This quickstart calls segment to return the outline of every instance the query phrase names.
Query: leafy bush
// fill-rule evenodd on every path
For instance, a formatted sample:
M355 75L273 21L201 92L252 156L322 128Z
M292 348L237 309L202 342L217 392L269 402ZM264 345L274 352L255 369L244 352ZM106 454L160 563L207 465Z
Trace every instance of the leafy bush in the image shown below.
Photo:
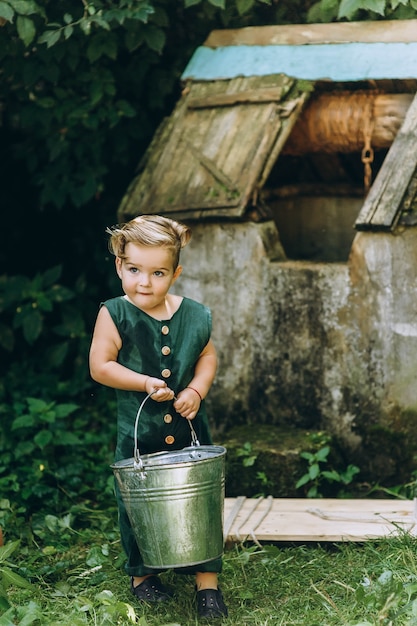
M0 370L2 377L0 388L0 418L4 426L0 433L0 491L3 499L0 503L0 527L18 515L29 516L40 509L58 514L80 499L93 505L107 498L112 493L112 476L108 466L112 459L112 446L115 436L115 412L113 396L91 382L88 373L88 352L92 323L90 312L92 293L87 297L86 282L81 276L72 290L57 283L61 273L61 267L56 267L30 279L23 276L0 277L0 310L2 317L0 333Z

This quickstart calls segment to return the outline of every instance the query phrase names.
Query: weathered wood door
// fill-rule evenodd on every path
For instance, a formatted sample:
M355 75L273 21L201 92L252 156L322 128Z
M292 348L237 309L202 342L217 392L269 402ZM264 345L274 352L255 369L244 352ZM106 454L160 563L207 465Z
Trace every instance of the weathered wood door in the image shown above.
M262 187L298 116L307 97L306 86L284 75L274 75L215 81L190 82L185 88L182 97L172 115L159 128L146 154L139 173L130 186L119 209L119 218L124 221L139 214L148 213L174 214L178 219L209 217L240 217L250 204L256 204L257 191Z

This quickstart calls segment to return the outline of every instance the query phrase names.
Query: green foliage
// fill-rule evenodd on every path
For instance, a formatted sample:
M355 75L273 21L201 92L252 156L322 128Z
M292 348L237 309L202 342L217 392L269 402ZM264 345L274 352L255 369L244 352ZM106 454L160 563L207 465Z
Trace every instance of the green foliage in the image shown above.
M372 486L367 495L378 494L384 494L391 498L397 498L403 500L414 500L417 496L417 470L414 470L411 474L411 480L404 484L393 485L388 487L378 484L378 483Z
M82 3L74 0L59 3L49 0L39 4L33 1L1 0L0 5L0 51L3 79L0 86L0 100L3 110L2 141L9 143L9 152L21 168L21 177L40 191L36 204L61 208L68 205L78 207L100 198L113 180L119 186L118 171L122 176L122 185L126 187L143 150L149 141L167 105L167 100L177 95L179 73L185 66L192 51L207 36L211 19L213 28L218 24L220 13L226 21L245 14L256 6L269 5L264 1L240 2L232 9L226 9L224 0L207 0L190 3L173 3L169 0L125 0L121 2L96 0Z
M274 626L278 624L316 626L360 626L381 625L410 626L416 622L416 538L405 534L374 542L370 541L359 544L348 542L332 545L254 545L250 543L231 546L225 552L221 585L230 610L229 618L224 622L231 625ZM129 580L122 568L124 559L117 538L116 517L111 510L75 512L71 523L66 519L51 520L39 515L36 523L37 545L22 545L13 555L13 570L33 584L31 590L13 585L8 589L10 606L0 618L0 624L67 626L94 624L113 626L135 623L142 626L195 626L194 579L169 572L162 573L163 581L176 592L173 601L159 606L144 604L140 606L133 600L129 590ZM77 519L81 514L85 515L82 529Z
M86 282L79 278L74 289L65 288L57 282L62 270L57 267L42 273L38 273L33 280L22 276L11 277L3 276L0 281L0 311L2 315L2 324L0 349L2 382L0 389L0 419L4 426L0 432L0 491L3 499L0 503L0 526L18 516L28 516L46 504L51 512L59 512L80 499L104 500L113 493L108 466L112 459L112 449L115 427L112 398L104 402L105 396L99 389L96 396L91 393L96 389L89 378L87 365L91 323L87 314L90 299L85 295Z
M32 590L32 585L15 571L16 565L12 562L10 560L11 555L16 551L20 544L19 540L18 541L10 542L3 546L0 546L0 610L7 610L10 606L7 590L11 586Z
M251 442L245 442L242 447L237 449L236 453L237 457L241 459L243 467L248 468L254 466L258 457L257 453L254 453ZM260 484L261 490L257 495L259 496L263 496L267 495L267 490L273 486L273 482L267 475L264 471L256 471L255 476L256 482Z
M311 22L329 22L337 20L372 20L384 18L385 19L410 19L415 18L415 12L417 8L417 0L320 0L311 7L308 14L308 20Z
M326 487L330 484L336 483L343 487L351 484L354 478L360 471L357 466L350 464L343 470L332 468L328 457L331 453L331 449L329 445L325 445L316 451L312 452L305 451L300 453L301 458L305 459L308 465L306 473L296 482L296 489L306 486L307 490L306 495L309 498L323 497Z
M14 350L16 343L16 331L22 330L24 338L31 346L45 329L45 315L53 311L55 305L72 299L75 295L70 290L56 283L63 269L58 266L42 274L38 273L33 279L23 276L8 277L4 275L0 277L0 312L4 315L10 314L11 319L9 324L0 323L0 346L10 353Z
M404 584L394 576L393 572L389 570L385 570L375 581L371 581L368 577L365 577L361 585L356 589L355 598L358 603L378 613L380 618L380 623L396 623L397 618L409 616L411 620L410 624L414 623L417 615L417 581L414 579ZM353 626L374 626L369 621L362 621ZM387 622L387 615L389 615L393 621Z

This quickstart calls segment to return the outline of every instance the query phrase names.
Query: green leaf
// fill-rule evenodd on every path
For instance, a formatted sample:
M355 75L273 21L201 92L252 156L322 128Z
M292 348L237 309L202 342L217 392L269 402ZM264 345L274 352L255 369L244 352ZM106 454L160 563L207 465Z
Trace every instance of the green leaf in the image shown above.
M66 446L80 445L82 443L79 437L73 433L69 432L62 432L59 437L60 443L61 445Z
M309 474L305 474L297 481L296 485L296 489L306 484L310 481L310 476Z
M53 285L57 282L61 275L62 271L62 265L58 265L49 269L43 273L42 278L42 283L43 287L48 287Z
M330 452L330 447L326 446L317 451L316 456L317 461L322 462L326 461L327 459L327 457Z
M320 5L320 9L322 13L323 17L332 17L337 15L337 11L339 4L339 0L321 0Z
M317 498L318 496L318 490L316 485L313 485L309 490L307 493L307 498Z
M201 3L201 0L184 0L184 4L185 8L187 8Z
M6 585L12 585L16 586L20 588L29 589L33 589L33 587L30 582L29 582L19 575L14 572L8 568L2 568L1 572L3 580Z
M124 116L127 117L134 117L137 115L136 111L131 104L124 100L119 100L116 102L116 106L119 114Z
M314 463L316 464L311 465L309 468L308 472L311 480L313 480L317 478L320 472L320 468L318 464Z
M53 304L51 300L43 293L42 293L38 295L37 302L39 309L45 312L51 312L53 308Z
M351 19L357 11L363 7L363 0L342 0L340 4L338 15L338 19L346 18Z
M23 321L23 333L26 340L30 344L34 343L41 333L42 329L42 316L37 310L33 310L30 315L27 315Z
M38 39L38 43L44 43L48 46L46 47L49 48L56 44L60 39L61 35L61 31L59 30L49 30L43 32Z
M51 432L47 430L43 430L41 431L35 435L34 440L37 445L42 449L46 447L51 441L53 437Z
M364 0L364 4L363 8L367 10L371 11L383 16L385 15L386 4L386 0Z
M13 422L11 428L12 431L16 430L20 428L28 428L33 426L35 422L33 415L27 414L26 415L22 415L16 418Z
M53 285L48 295L52 298L54 302L60 303L69 300L73 299L74 293L69 289L65 287L58 285Z
M35 413L39 413L43 412L52 406L53 406L54 403L47 403L42 399L38 398L28 397L26 399L30 412Z
M218 7L222 9L225 9L225 0L208 0L209 4L214 5L212 6Z
M14 12L10 5L8 3L1 1L0 4L0 18L2 18L9 22L12 22L14 17Z
M96 36L98 37L92 37L87 49L87 57L92 64L100 58L100 57L105 56L114 60L117 58L117 54L118 50L116 40L114 36L106 34L104 37Z
M74 30L72 25L66 25L64 29L64 37L66 40L70 38L73 33Z
M150 26L144 30L144 39L149 47L151 49L159 53L163 50L166 40L166 36L163 30L155 26Z
M15 617L15 611L14 607L10 607L10 604L7 599L7 595L1 584L0 584L0 610L1 614L0 621L0 626L14 626L16 621L12 621Z
M95 567L103 564L108 560L99 546L93 546L88 552L86 560L86 564L90 567Z
M328 480L337 482L341 482L341 477L337 471L336 470L332 470L330 471L324 470L321 475Z
M4 545L5 546L0 547L0 563L6 561L20 545L20 541L18 540L19 541L9 542Z
M47 514L45 517L45 524L46 526L51 532L56 533L59 529L59 518L51 514Z
M19 15L16 20L17 32L20 38L27 47L34 40L36 33L36 29L33 20L27 17Z
M19 626L29 626L35 623L39 624L43 621L42 616L42 612L38 604L32 601L28 603L30 604L24 606L24 614L22 618L19 622ZM33 589L33 585L31 588Z
M35 444L31 441L20 441L16 446L14 450L14 454L16 459L19 459L23 457L29 457L35 449Z
M37 4L37 3L32 0L9 0L9 4L12 6L16 13L23 15L39 14L43 16L45 15L44 9Z
M39 415L41 421L46 422L51 424L56 422L56 413L54 410L50 410L44 412Z
M55 407L56 417L61 418L66 417L71 414L79 408L79 405L71 403L66 403L68 404L57 404Z
M254 5L255 4L254 0L236 0L236 5L239 15L243 15L249 11Z

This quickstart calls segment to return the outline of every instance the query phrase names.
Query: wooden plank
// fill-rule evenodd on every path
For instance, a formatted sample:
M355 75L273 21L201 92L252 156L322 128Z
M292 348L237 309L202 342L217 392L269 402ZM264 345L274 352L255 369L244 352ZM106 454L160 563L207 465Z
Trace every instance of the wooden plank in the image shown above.
M188 148L194 155L197 161L206 168L209 173L216 179L225 186L228 190L233 191L237 191L237 188L234 182L217 167L215 162L211 159L204 155L201 151L194 147L191 143L187 141Z
M381 42L416 42L417 19L410 20L398 20L370 21L322 24L305 24L249 27L238 29L215 30L210 33L203 45L213 48L231 45L270 45L287 44L294 45L331 43L366 42L370 43Z
M398 133L382 165L367 197L356 221L355 228L359 230L393 230L397 223L401 210L401 204L417 166L417 96L415 96L409 108L403 124Z
M396 535L404 531L416 536L416 501L402 500L316 499L306 499L240 498L240 502L233 498L225 498L225 521L226 541L239 542L249 539L255 541L333 541L337 542L348 541L363 541Z
M264 186L277 160L279 155L282 151L292 133L292 132L309 97L309 92L304 92L297 100L293 102L293 108L289 115L283 115L281 119L281 131L277 137L275 144L272 149L266 162L260 178L257 184L257 188L256 192L259 193ZM256 198L253 198L253 204L256 205Z
M283 96L283 90L280 86L276 88L268 88L237 93L233 94L228 93L211 96L207 96L204 98L190 98L187 103L188 108L205 108L231 106L238 104L256 103L279 102Z
M297 79L345 82L370 80L403 79L417 79L417 41L408 43L397 42L363 43L329 43L294 46L290 45L233 45L216 48L201 46L194 53L182 75L182 80L194 80L205 81L228 80L241 76L245 77L262 76L273 74L285 74Z

